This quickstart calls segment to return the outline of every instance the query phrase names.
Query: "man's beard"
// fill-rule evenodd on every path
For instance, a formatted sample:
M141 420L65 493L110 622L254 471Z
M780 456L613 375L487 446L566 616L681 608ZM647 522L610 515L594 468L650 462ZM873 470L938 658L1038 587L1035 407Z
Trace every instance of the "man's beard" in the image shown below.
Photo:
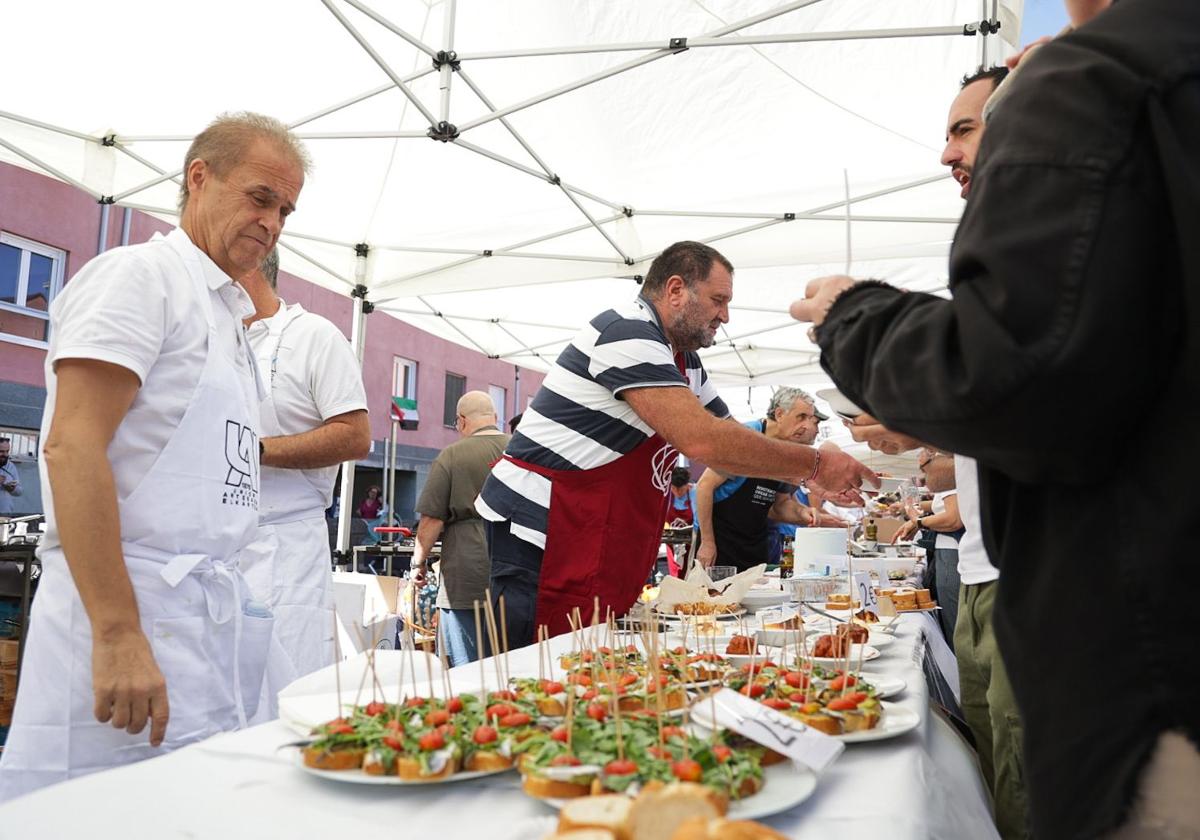
M678 351L689 352L712 346L715 342L715 335L711 329L712 320L705 320L698 302L694 296L690 296L689 304L675 319L671 325L672 341Z

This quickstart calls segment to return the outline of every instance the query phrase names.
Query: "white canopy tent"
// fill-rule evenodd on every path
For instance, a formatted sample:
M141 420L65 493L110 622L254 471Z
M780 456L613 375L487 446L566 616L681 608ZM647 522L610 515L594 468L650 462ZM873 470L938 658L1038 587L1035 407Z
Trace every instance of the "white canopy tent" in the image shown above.
M636 282L662 247L680 239L698 239L718 246L737 267L731 322L703 359L720 385L823 384L815 348L785 311L811 277L837 272L879 276L910 289L944 289L946 256L962 204L938 161L947 106L962 75L1011 51L1018 39L1022 0L794 0L241 0L209 0L202 8L137 0L105 5L76 0L43 0L6 8L0 159L46 172L95 195L106 218L112 204L173 220L179 171L188 140L220 111L248 109L279 116L305 138L316 165L281 243L284 270L354 296L356 314L364 300L420 328L514 363L545 368L586 318L636 292ZM362 348L361 314L351 337Z

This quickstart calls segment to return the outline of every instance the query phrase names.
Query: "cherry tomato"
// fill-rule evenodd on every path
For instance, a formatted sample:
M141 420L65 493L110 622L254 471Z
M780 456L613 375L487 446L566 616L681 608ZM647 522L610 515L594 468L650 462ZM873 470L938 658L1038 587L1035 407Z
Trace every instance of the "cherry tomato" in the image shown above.
M856 685L857 679L852 675L844 676L839 676L830 682L829 688L834 691L841 691L844 687Z
M807 678L803 673L798 672L789 672L784 675L784 680L787 685L794 688L804 688L809 683Z
M626 646L625 651L628 653L634 654L638 653L638 649L637 649L636 645L630 644Z
M452 697L447 701L446 710L452 714L460 713L464 707L463 701L458 697Z
M569 682L574 683L572 684L587 686L592 684L591 677L586 674L576 674L569 677Z
M409 708L416 708L425 705L427 699L418 697L414 697L406 701L405 706Z
M826 705L828 709L834 711L843 711L855 709L858 704L851 696L835 698Z
M636 763L628 759L621 760L617 759L607 763L604 768L604 774L616 776L637 774L638 770Z
M489 719L493 718L504 717L518 711L510 705L501 703L489 706L486 710L485 717Z
M676 726L664 726L662 729L663 738L668 739L674 737L685 737L686 733L683 728Z
M588 689L580 698L585 701L589 701L593 699L598 696L598 692L594 689Z
M796 703L805 703L805 696L803 692L796 692L788 695L788 699Z
M344 723L336 723L328 725L328 733L333 735L344 734L351 734L355 731L352 725L342 722Z
M440 749L445 746L445 740L443 734L436 730L431 732L423 734L419 739L419 748L424 751L432 751Z
M609 655L613 652L611 648L606 646L602 646L597 649L600 654L605 655Z
M401 739L391 736L385 736L383 739L383 743L388 747L398 752L404 752L404 745Z
M544 680L541 685L541 690L548 695L554 695L563 692L564 688L563 684L559 682L550 680Z
M477 727L472 737L475 744L487 744L496 741L498 737L497 731L493 727L482 725Z
M670 751L665 748L655 746L647 749L647 753L651 756L663 760L669 760L673 758Z
M672 772L674 776L682 781L693 782L699 782L703 773L701 765L697 761L689 759L675 761L672 765Z
M370 702L364 709L364 713L368 716L375 717L387 711L388 707L386 703L378 702Z
M532 721L531 716L522 712L514 712L499 719L500 726L508 728L529 725Z
M398 733L403 735L404 729L403 724L397 720L391 720L386 723L384 728L386 730Z
M620 677L618 684L619 686L623 687L631 685L635 683L639 680L639 676L636 674L625 674Z
M748 684L740 689L739 693L745 694L752 698L756 698L762 696L766 691L765 685L757 684Z
M568 739L568 732L565 726L558 726L551 733L551 738L562 743L566 743Z
M604 721L608 715L608 709L603 703L590 703L587 707L586 712L587 716L597 721Z
M669 652L675 655L683 656L688 654L688 649L683 646L678 646ZM689 663L694 657L688 659Z
M770 708L781 711L791 710L791 703L786 700L778 698L769 698L762 700L762 703Z
M501 690L490 693L489 698L493 700L510 701L517 699L516 693L509 690Z
M732 756L732 749L723 745L717 745L712 748L712 753L719 763L724 763Z
M448 723L451 714L445 710L434 710L427 713L424 718L426 725L431 726L438 726Z
M551 766L578 766L582 763L580 759L572 755L560 755L551 760Z

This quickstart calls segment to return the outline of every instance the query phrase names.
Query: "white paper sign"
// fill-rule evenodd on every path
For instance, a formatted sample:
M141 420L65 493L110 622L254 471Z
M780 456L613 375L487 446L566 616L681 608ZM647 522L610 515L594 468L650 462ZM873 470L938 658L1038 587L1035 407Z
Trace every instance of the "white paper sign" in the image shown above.
M875 561L876 572L878 580L878 585L881 589L890 587L890 581L888 574L887 565L883 558L880 558Z
M728 688L723 688L712 699L704 698L693 705L693 717L702 721L710 720L714 704L717 718L717 726L729 729L800 763L821 774L844 750L844 743Z
M856 572L854 575L855 588L857 592L856 600L860 601L862 605L861 609L879 614L879 608L878 599L872 587L870 576L868 572Z

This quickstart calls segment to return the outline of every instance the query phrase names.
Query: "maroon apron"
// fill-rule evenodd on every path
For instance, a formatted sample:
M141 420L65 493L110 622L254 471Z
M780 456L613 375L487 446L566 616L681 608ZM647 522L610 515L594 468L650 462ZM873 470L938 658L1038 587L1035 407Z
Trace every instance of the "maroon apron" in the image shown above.
M630 452L604 466L585 470L556 470L504 456L507 461L551 480L551 494L544 552L540 572L535 624L548 626L552 635L570 631L569 617L577 607L584 622L591 622L595 596L600 599L599 621L603 621L609 608L618 616L625 614L637 599L657 558L668 501L670 476L679 452L656 433Z

